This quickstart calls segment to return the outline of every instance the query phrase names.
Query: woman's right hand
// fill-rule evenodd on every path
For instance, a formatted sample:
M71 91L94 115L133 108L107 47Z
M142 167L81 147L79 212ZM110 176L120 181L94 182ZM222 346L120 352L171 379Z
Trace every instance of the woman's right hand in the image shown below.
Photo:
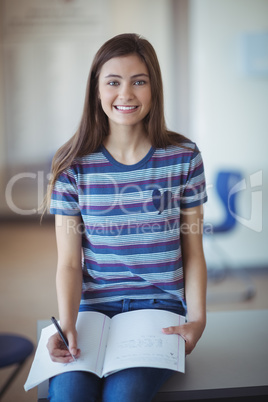
M47 346L50 356L50 357L53 362L68 363L73 361L73 358L69 351L66 347L59 334L57 333L56 333L50 337L48 341ZM67 333L65 332L66 337L68 341L69 348L71 352L77 359L80 355L80 349L77 348L77 333L75 332L71 332Z

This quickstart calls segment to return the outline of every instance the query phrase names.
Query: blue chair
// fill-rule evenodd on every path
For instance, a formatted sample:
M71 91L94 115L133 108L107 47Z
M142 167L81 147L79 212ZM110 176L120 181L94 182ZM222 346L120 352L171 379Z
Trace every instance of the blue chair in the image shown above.
M217 175L215 187L217 193L224 208L225 214L225 219L221 223L212 225L212 230L211 234L213 234L229 232L235 228L237 222L235 217L237 213L237 192L230 191L242 180L242 176L240 172L236 171L219 171Z
M28 357L32 354L34 347L33 343L29 340L22 336L6 333L2 333L4 334L0 334L0 368L6 368L13 365L16 365L16 367L6 381L0 390L0 400L9 387L16 377L24 365Z
M221 222L216 224L210 223L204 223L204 237L211 241L213 246L213 250L218 256L221 263L221 268L216 268L208 267L208 279L210 280L219 281L231 274L238 274L237 270L231 268L227 254L222 250L219 244L215 241L218 235L223 234L228 234L236 228L237 222L236 216L238 215L237 200L238 195L241 188L239 184L243 179L241 172L237 171L227 170L219 171L216 177L215 190L224 209L224 218ZM247 287L240 298L245 299L251 299L255 294L255 290L244 273L243 278L248 282Z

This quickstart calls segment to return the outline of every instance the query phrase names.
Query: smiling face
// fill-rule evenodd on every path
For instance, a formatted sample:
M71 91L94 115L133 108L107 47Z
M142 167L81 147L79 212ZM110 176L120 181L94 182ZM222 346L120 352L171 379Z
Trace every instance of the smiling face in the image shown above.
M119 125L132 126L143 125L143 120L149 112L151 107L151 88L148 70L145 63L141 60L139 56L135 54L113 58L109 60L102 66L99 77L99 95L103 110L108 117L110 130Z

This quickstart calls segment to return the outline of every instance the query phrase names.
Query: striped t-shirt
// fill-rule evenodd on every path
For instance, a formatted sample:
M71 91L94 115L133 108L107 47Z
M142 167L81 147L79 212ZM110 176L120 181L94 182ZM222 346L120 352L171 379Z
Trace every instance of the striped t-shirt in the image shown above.
M89 155L77 158L71 166L59 176L53 190L51 202L51 213L56 214L81 216L82 220L81 226L83 254L82 252L83 286L81 305L114 301L128 299L172 299L184 301L184 284L180 237L180 220L181 210L203 204L207 200L202 156L193 142L186 142L186 147L178 146L169 146L165 149L151 149L141 161L133 165L124 165L115 160L104 147Z

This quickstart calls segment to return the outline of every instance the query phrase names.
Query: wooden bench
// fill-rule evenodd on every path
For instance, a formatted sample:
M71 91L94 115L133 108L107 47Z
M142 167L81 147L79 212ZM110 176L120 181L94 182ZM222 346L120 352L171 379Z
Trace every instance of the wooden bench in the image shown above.
M249 310L251 311L219 312L208 313L207 326L205 331L195 350L186 359L186 374L177 373L163 386L154 399L154 402L175 401L203 400L237 397L243 398L252 396L256 402L268 396L268 349L267 345L268 335L268 310ZM46 402L48 382L38 386L38 402ZM38 332L40 335L41 328L50 323L47 321L38 321Z

